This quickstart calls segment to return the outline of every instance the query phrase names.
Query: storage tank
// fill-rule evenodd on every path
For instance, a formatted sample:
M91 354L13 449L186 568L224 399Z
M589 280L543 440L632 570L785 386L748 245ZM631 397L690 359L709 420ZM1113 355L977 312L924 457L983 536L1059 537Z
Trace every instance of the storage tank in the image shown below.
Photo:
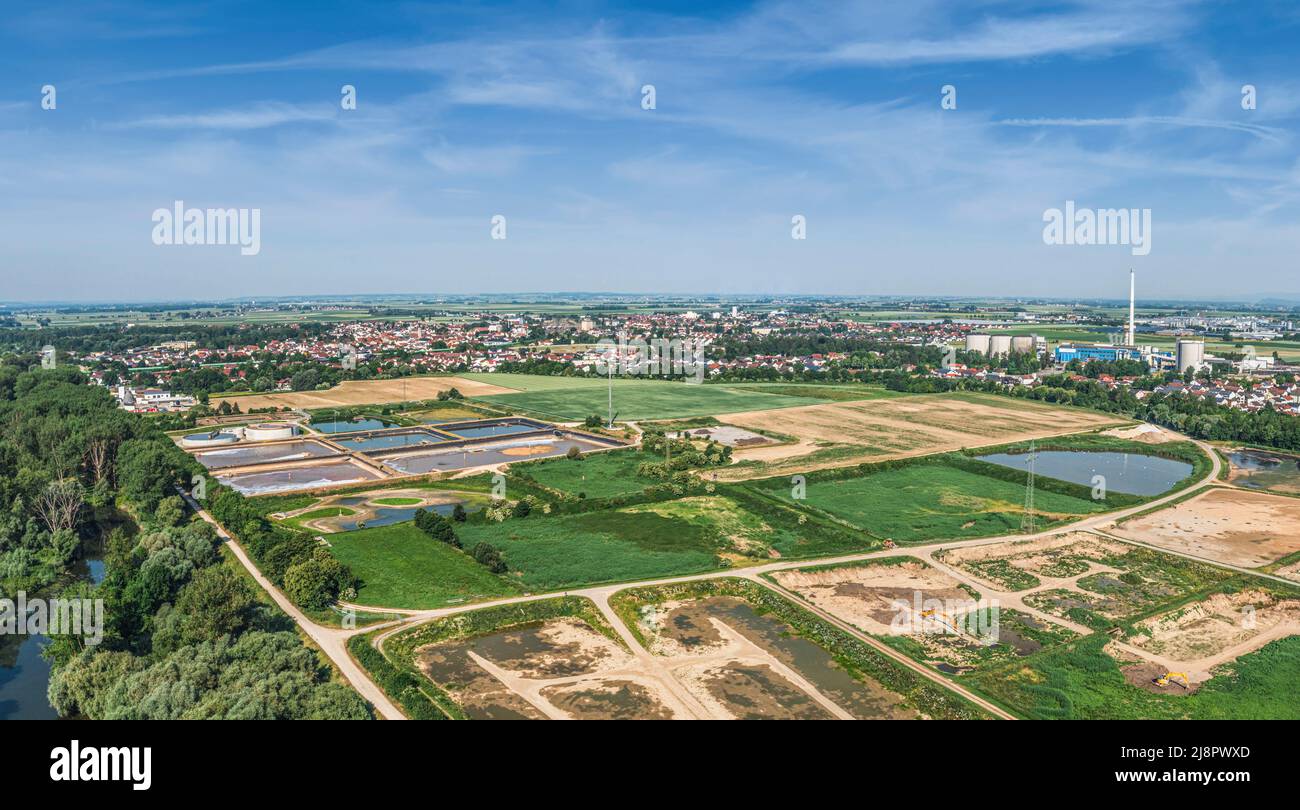
M244 439L248 441L265 441L292 438L297 434L295 425L285 422L264 422L246 426L243 431Z
M1182 373L1189 369L1196 369L1204 364L1204 341L1179 339L1176 345L1176 361L1178 373Z
M223 446L233 444L239 441L239 434L227 431L217 430L205 433L190 434L183 437L181 441L182 448L203 448Z
M1031 354L1035 352L1035 338L1029 334L1025 336L1013 336L1011 342L1011 350L1016 353Z
M989 353L992 355L1005 355L1010 353L1012 345L1012 337L1009 335L993 335L990 339L990 349Z
M990 343L990 335L986 334L967 334L965 347L967 351L977 352L986 355L989 353Z

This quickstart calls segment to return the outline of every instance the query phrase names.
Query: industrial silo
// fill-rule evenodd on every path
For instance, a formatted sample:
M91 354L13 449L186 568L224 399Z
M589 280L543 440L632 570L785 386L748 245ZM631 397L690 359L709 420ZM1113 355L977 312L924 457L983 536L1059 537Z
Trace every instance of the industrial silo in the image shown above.
M990 344L990 335L986 334L973 334L966 335L966 343L965 347L967 351L976 352L985 355L989 354Z
M1031 335L1015 336L1011 338L1011 351L1016 353L1031 354L1035 351L1035 338Z
M1196 340L1178 339L1176 346L1176 362L1179 373L1183 373L1189 369L1199 369L1204 363L1204 341Z
M1009 354L1012 348L1012 337L1009 335L992 335L990 338L990 349L989 354L994 355L1004 355Z

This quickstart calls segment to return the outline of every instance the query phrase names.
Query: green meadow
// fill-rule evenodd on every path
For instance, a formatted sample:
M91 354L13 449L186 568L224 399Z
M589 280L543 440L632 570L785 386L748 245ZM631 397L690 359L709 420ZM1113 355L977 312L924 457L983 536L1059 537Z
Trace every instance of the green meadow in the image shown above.
M463 551L429 537L409 522L328 535L334 556L349 566L361 581L356 602L363 604L412 609L443 607L462 602L514 595L520 591L517 585L507 578L493 574Z
M812 475L806 484L805 500L795 501L793 485L786 479L772 479L754 484L756 489L791 503L801 503L851 524L875 536L902 542L979 537L1019 532L1025 494L1024 485L962 469L936 460L896 466L853 477L827 477L820 480ZM1040 529L1111 507L1086 498L1042 490L1036 493L1036 513Z

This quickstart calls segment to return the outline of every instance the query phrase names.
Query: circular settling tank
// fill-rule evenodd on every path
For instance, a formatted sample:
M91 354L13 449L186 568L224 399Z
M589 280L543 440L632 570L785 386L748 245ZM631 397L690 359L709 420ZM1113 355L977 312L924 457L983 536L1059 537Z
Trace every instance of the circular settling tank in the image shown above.
M239 436L234 433L215 431L214 432L190 434L183 437L182 446L189 448L216 447L232 444L239 440Z
M292 438L297 434L296 426L286 422L265 422L245 426L244 431L244 438L248 441L263 441Z

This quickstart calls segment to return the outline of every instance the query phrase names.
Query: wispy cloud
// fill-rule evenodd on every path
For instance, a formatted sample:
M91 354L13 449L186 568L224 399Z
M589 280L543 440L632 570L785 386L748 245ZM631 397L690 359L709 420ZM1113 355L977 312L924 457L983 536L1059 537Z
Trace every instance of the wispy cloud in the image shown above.
M1220 119L1200 119L1177 116L1130 116L1109 118L1026 118L1004 119L997 121L998 125L1018 127L1139 127L1150 126L1229 130L1249 134L1259 139L1277 143L1282 141L1289 133L1281 128Z
M538 154L540 150L519 146L507 146L467 147L445 144L422 151L422 155L426 162L443 172L449 174L483 175L498 176L514 172L528 157Z
M213 111L151 116L109 124L107 128L116 129L221 130L252 130L294 124L332 121L338 118L337 109L324 105L300 105L277 102L260 102L241 107L236 107Z

